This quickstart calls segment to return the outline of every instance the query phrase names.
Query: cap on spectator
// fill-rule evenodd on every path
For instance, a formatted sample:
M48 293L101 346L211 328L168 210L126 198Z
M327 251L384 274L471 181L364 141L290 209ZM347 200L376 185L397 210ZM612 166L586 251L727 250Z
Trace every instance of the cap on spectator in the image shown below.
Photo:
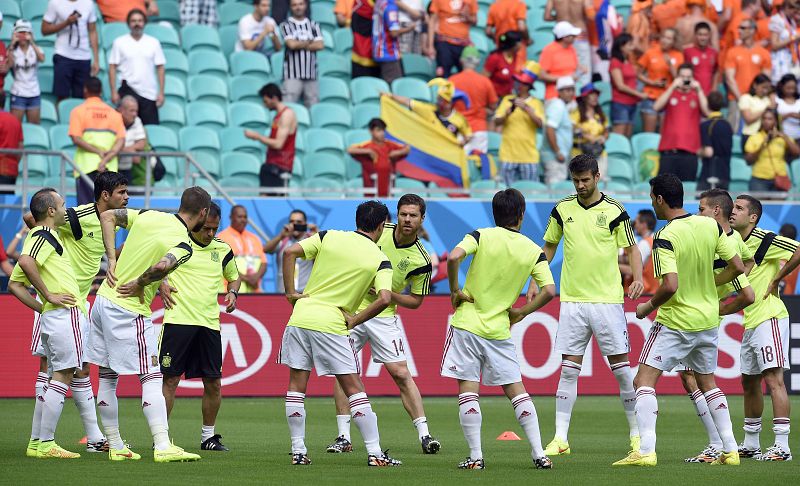
M593 83L587 83L589 84L584 85L580 91L579 97L584 97L593 92L599 94L600 94L600 91L595 87Z
M556 39L561 39L570 36L577 36L583 31L579 28L566 21L559 21L553 29L553 33Z
M454 103L459 100L463 101L468 109L470 106L469 96L461 90L456 89L454 84L449 80L442 78L434 78L428 82L428 87L437 87L437 96L445 100L445 101Z
M569 76L565 76L557 79L556 85L556 89L559 90L570 88L575 88L575 82L573 78Z
M653 1L651 0L635 0L632 4L631 12L636 13L647 8L652 7Z
M32 25L30 21L23 19L18 19L15 23L13 29L13 33L22 32L32 33Z
M477 62L480 62L480 58L481 56L479 50L474 46L471 45L464 48L459 59L464 60L470 59Z
M531 85L538 79L538 75L540 71L540 65L535 61L528 61L520 73L514 75L513 78L517 81L524 84Z

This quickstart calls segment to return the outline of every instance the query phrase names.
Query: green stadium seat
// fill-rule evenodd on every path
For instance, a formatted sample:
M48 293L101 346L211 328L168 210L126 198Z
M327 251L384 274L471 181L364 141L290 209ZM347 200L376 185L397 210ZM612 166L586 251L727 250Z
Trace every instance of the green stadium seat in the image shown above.
M343 194L343 182L325 177L314 177L316 178L304 179L302 184L304 197L313 198L341 198Z
M303 127L305 129L311 127L311 119L310 114L307 108L303 104L287 102L285 105L291 108L295 113L297 120L298 125Z
M159 109L159 118L160 124L177 131L184 127L186 124L186 119L184 105L186 104L167 100Z
M752 169L743 158L735 156L731 158L730 175L730 180L740 182L749 182L752 175Z
M362 103L364 104L359 104L353 107L352 114L352 128L367 128L368 124L371 119L380 117L380 106L375 103Z
M749 183L742 181L732 181L729 185L729 193L734 197L740 194L749 192Z
M40 88L43 95L51 94L53 87L53 72L52 67L47 69L39 69L38 76ZM10 83L6 82L6 88L8 89Z
M351 128L352 120L351 113L349 108L345 108L339 105L325 102L321 102L312 106L310 111L311 117L312 127L321 128L327 128L336 131L341 135Z
M54 125L58 124L58 116L56 108L54 103L47 99L41 99L41 108L40 112L41 116L41 126L47 130L48 130Z
M267 58L262 53L250 51L238 51L230 55L231 73L234 75L251 75L265 80L271 78L271 67Z
M258 94L259 89L263 86L262 80L254 76L234 76L229 79L229 91L230 101L247 101L257 103L262 103L262 99Z
M742 147L741 136L739 135L733 135L732 144L732 157L738 157L743 158L744 156Z
M276 79L283 80L283 72L284 52L280 51L275 53L271 55L269 60L271 67L271 71L273 75ZM323 77L322 73L318 73L319 77Z
M164 48L163 50L165 57L165 73L173 76L185 82L188 76L189 70L189 63L185 53L179 49L173 48Z
M336 131L324 128L310 128L304 135L306 154L306 158L313 157L318 154L330 154L338 157L343 158L345 149L343 140L341 135Z
M497 191L504 189L506 185L493 180L479 180L470 183L470 196L474 198L485 199L491 199Z
M179 133L179 143L181 151L196 153L207 153L219 158L220 148L220 143L217 135L217 131L206 127L198 126L189 126L181 129Z
M335 53L335 41L332 32L323 28L322 32L323 38L323 52Z
M615 199L624 200L632 200L632 195L633 187L632 183L626 182L619 180L612 180L610 181L602 182L600 185L602 191L608 191Z
M295 139L295 147L296 155L302 158L305 154L306 150L305 149L305 134L306 128L302 128L298 126Z
M611 99L611 83L602 81L598 81L593 83L594 87L600 92L598 100L601 104L610 103ZM607 110L605 115L609 116L610 114Z
M170 27L156 23L148 23L145 27L145 32L159 40L163 48L181 48L181 41L179 37L178 32L175 28Z
M211 26L198 24L191 24L181 27L180 35L182 42L182 47L185 52L190 53L193 51L214 52L221 53L221 43L217 30Z
M326 153L317 153L308 155L303 158L303 175L304 179L323 177L335 180L342 184L346 178L346 167L342 157L333 155Z
M24 18L30 21L41 20L48 7L48 2L40 0L23 0L20 4L22 14L20 18ZM40 35L41 30L35 30L35 33ZM38 35L35 37L38 41Z
M415 179L404 177L396 177L391 192L393 196L399 196L408 192L416 192L425 195L427 191L427 187L424 182Z
M68 134L69 127L68 124L58 124L50 128L49 137L50 142L49 147L50 150L59 151L75 148L71 138Z
M189 53L188 57L189 67L189 74L193 75L202 74L207 74L216 76L227 83L228 75L228 65L227 61L222 53L218 52L203 50L198 51L196 50Z
M41 35L41 28L42 20L38 19L31 21L32 26L32 30L35 34L35 39L37 44L41 47L53 47L55 43L56 35L54 34L46 36ZM4 35L3 39L10 39L10 33L13 28L13 24L8 24L9 28L8 35L6 38ZM3 26L7 25L4 21ZM1 30L5 30L5 26L4 28Z
M22 177L22 172L23 164L27 161L28 171L28 177L33 178L44 178L49 176L49 162L47 156L37 155L25 155L20 162L20 172L19 176Z
M170 128L159 125L146 125L145 128L148 142L156 151L179 151L180 147L176 132Z
M3 15L3 22L13 25L19 18L23 18L22 10L21 10L19 2L15 0L0 0L0 11ZM2 38L5 40L7 38Z
M642 153L647 150L652 149L657 149L660 139L660 134L643 132L634 134L631 140L632 144L633 156L634 163L638 165Z
M350 91L352 95L353 104L368 102L380 102L380 92L389 92L390 88L386 81L378 78L368 77L360 77L353 79L350 83Z
M27 123L23 123L22 125L24 141L24 147L26 148L42 150L50 150L50 141L48 132L43 126Z
M191 154L197 164L205 170L216 179L220 176L221 172L220 160L217 154L204 151L196 151ZM196 167L190 167L192 173L199 173ZM204 179L204 177L199 176L196 181L197 182Z
M255 140L251 140L244 136L244 127L231 126L224 129L219 133L221 148L223 153L233 152L250 154L255 156L258 160L263 161L266 153L266 146Z
M431 91L426 82L415 78L407 77L403 77L393 81L391 87L393 93L402 96L426 102L431 102L432 100Z
M472 27L470 30L470 38L473 44L478 50L482 56L485 56L494 49L494 42L488 38L483 30L477 27Z
M319 98L321 102L337 104L341 106L349 109L351 105L349 88L347 83L342 79L330 77L324 77L319 79Z
M492 131L488 131L488 153L492 155L497 159L499 158L499 150L502 139L502 134Z
M359 175L359 177L349 178L345 183L345 189L347 192L348 197L363 197L364 194L363 187L364 189L363 180Z
M538 32L547 33L551 35L551 41L554 40L553 34L552 33L555 26L555 22L542 20L542 14L538 12L533 12L529 11L527 19L528 21L528 26L533 26L533 32ZM531 13L535 16L532 22Z
M629 184L633 183L636 179L633 167L628 161L628 159L622 159L608 155L608 173L607 175L611 181Z
M632 156L632 152L630 143L627 137L616 133L610 133L606 145L606 150L609 158L613 158L630 160Z
M204 101L190 103L185 106L187 125L191 126L206 127L218 130L227 127L227 119L226 110L216 103Z
M696 199L697 191L697 181L683 181L684 192L684 196L685 200L692 200Z
M226 107L228 103L228 87L226 82L215 76L204 74L191 76L188 81L188 97L191 102L204 101L210 102L218 105L221 107Z
M224 153L221 160L222 172L222 177L227 177L241 175L250 175L258 177L260 172L261 166L263 162L253 154L245 153Z
M165 77L165 84L164 88L165 96L165 101L173 101L184 105L188 99L186 87L184 81L180 78L171 74L167 74Z
M234 53L236 44L238 41L238 25L225 25L219 28L219 33L222 53L227 57Z
M229 123L233 126L237 126L257 131L261 133L266 132L270 126L269 114L262 104L258 104L246 101L230 103L227 107Z
M159 12L159 16L149 17L148 22L168 22L175 26L180 27L180 9L178 1L163 1L158 2Z
M218 6L219 24L221 26L229 26L238 24L239 20L245 15L253 12L252 2L242 3L244 2L225 2Z
M332 53L325 53L325 56L320 55L318 58L318 73L320 77L332 77L342 79L348 82L351 78L351 63L349 57Z
M525 195L528 196L539 196L546 197L548 189L546 185L540 182L531 180L519 180L511 184L511 188L517 189Z
M426 82L430 80L434 75L434 68L431 62L427 57L417 54L404 54L402 60L404 71L404 76L419 79Z
M573 183L570 181L564 180L566 181L560 181L550 185L549 189L552 197L559 199L564 197L575 193L575 189Z
M346 148L354 144L370 141L371 137L370 133L368 129L358 128L360 129L353 129L346 131L344 140Z
M353 43L353 37L352 32L350 28L337 28L333 33L334 42L335 48L335 52L340 53L338 54L346 55L351 52Z
M102 48L105 50L111 50L114 40L129 33L130 29L125 22L111 22L103 25L101 32L102 42Z
M258 175L241 174L233 176L225 177L219 180L219 184L225 189L227 193L235 197L258 197L258 189L260 185L260 180Z
M82 99L68 98L63 100L59 103L57 108L59 121L63 124L69 124L70 114L75 107L83 103L85 101Z
M344 157L346 169L346 175L349 181L356 178L361 179L363 171L363 166L357 161L350 156L348 155Z
M332 9L322 8L316 8L312 10L311 19L319 23L321 27L327 27L332 30L338 29L337 21Z
M475 25L481 29L485 29L487 21L488 6L484 5L479 5L478 8L476 23Z

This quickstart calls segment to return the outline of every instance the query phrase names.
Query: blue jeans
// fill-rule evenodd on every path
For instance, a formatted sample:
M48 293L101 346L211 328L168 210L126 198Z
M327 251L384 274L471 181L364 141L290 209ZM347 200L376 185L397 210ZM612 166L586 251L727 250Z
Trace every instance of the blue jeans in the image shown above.
M748 187L749 191L756 192L770 192L775 190L774 180L768 179L764 179L752 177L749 183Z
M635 116L637 105L635 104L631 105L614 102L612 101L610 109L611 120L613 125L624 124L631 125L635 123Z

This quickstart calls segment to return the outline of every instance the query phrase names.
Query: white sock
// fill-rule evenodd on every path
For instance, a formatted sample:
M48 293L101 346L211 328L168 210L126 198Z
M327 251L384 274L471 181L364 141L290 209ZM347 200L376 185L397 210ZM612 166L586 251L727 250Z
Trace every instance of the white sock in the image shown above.
M202 425L201 432L201 443L204 442L209 439L215 435L215 426L213 425L208 426L206 425Z
M378 456L382 455L382 450L380 446L380 442L377 419L377 416L372 409L366 393L362 392L353 395L348 398L350 406L352 420L360 432L364 441L368 454Z
M739 450L733 433L729 409L726 397L718 387L709 391L704 394L713 420L723 444L722 450L726 453Z
M532 447L532 457L535 459L541 458L545 456L542 445L537 413L532 400L529 394L525 393L514 397L511 401L515 411L515 414L520 425L524 431Z
M350 427L351 419L350 415L338 415L336 416L338 431L338 436L344 436L345 439L349 441L351 440L350 431Z
M760 448L760 433L762 429L762 420L760 417L756 418L746 418L744 420L744 424L743 428L745 435L743 446L749 449L756 449Z
M707 431L709 442L707 442L718 450L722 449L722 440L717 430L708 407L705 397L701 391L698 389L688 395L693 402L697 412L697 414Z
M474 460L483 459L481 444L481 434L482 416L479 401L479 395L476 393L463 393L459 395L459 417L461 426L470 451L470 458Z
M656 442L656 424L658 413L658 404L656 394L654 389L650 387L639 387L636 391L636 406L635 404L636 415L641 442L640 449L640 454L647 454L655 452Z
M626 361L610 365L612 371L619 385L620 391L620 396L629 426L629 436L633 437L639 435L638 425L636 420L635 411L636 395L633 386L633 377L630 368L630 362Z
M564 359L562 363L561 373L556 394L555 431L555 436L564 441L567 441L572 410L577 397L577 382L581 369L581 365Z
M790 451L788 439L790 431L790 418L786 417L773 418L773 431L775 435L775 444L779 445L786 451Z
M93 393L91 381L89 377L80 378L78 377L73 377L71 384L73 399L81 417L88 442L100 442L104 439L97 423L97 413L95 407L95 398Z
M51 380L44 395L44 401L42 409L42 413L40 433L40 441L50 441L54 440L54 435L63 407L65 397L69 389L69 385Z
M290 434L291 444L293 454L307 454L307 449L304 441L305 435L305 426L306 414L304 406L305 393L287 391L285 399L285 411Z
M118 380L118 375L112 370L105 368L99 369L99 384L97 398L97 406L105 434L111 449L123 449L125 446L121 438L119 429L118 408L118 400L116 395L116 391Z
M168 423L165 399L162 392L163 378L161 372L139 375L142 388L142 396L141 401L143 413L150 428L154 445L156 450L165 450L171 447L168 431Z
M40 435L42 408L44 401L44 391L49 380L47 373L38 372L35 388L35 400L31 434L30 438L38 440Z
M424 415L413 420L412 423L415 427L418 433L418 437L420 441L425 437L429 435L429 431L427 421L427 419Z

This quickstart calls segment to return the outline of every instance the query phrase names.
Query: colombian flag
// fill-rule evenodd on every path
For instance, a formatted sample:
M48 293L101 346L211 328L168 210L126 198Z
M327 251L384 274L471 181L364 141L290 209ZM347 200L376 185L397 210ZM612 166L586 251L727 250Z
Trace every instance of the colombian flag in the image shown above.
M381 117L387 125L387 138L409 145L411 150L405 160L397 163L397 171L407 176L418 180L434 182L441 187L469 187L469 173L466 154L453 135L438 122L432 123L384 95L381 99Z

